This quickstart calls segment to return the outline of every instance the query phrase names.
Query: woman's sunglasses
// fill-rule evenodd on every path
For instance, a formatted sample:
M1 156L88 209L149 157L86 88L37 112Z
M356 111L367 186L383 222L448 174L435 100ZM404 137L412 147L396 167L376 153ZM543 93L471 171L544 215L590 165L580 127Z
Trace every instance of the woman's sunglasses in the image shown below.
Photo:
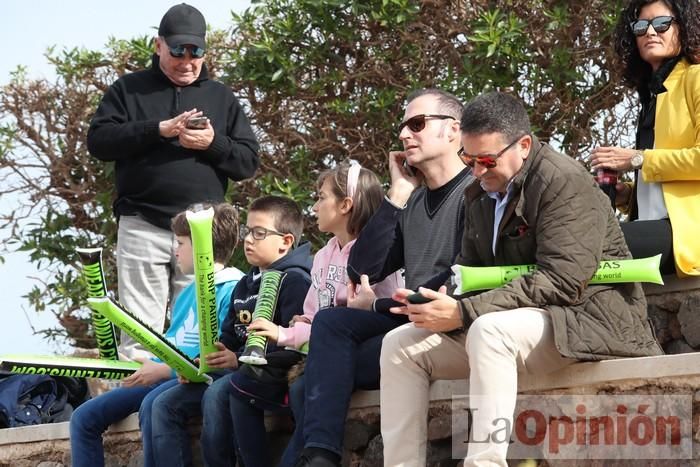
M425 128L426 124L426 120L431 119L456 119L455 117L447 115L435 114L420 114L412 117L401 123L398 128L398 133L400 134L404 127L408 127L411 132L415 133L419 133Z
M191 57L197 59L203 57L205 53L205 49L195 46L186 46L181 45L174 47L168 46L169 52L172 57L177 58L181 58L185 56L187 50L189 50Z
M478 163L486 169L491 169L497 166L497 159L503 155L508 150L516 144L524 135L521 135L496 154L492 154L474 155L466 154L463 148L458 151L458 155L465 164L472 168Z
M649 25L651 25L656 33L664 33L670 28L675 18L671 16L659 16L650 20L644 19L639 19L630 23L630 26L633 34L638 37L646 34L648 30Z

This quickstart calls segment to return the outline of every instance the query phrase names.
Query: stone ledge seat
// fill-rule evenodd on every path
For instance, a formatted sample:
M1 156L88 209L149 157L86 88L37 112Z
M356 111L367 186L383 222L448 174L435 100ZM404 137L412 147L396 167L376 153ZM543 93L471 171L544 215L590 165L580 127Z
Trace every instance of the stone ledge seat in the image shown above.
M650 357L628 358L595 362L581 362L537 378L521 376L519 380L519 392L533 394L543 393L595 394L597 390L612 387L619 389L642 387L648 385L663 385L668 388L700 388L700 352ZM39 458L49 445L54 446L58 451L69 452L69 423L65 422L0 430L0 465L23 466L38 465L29 460ZM468 392L468 382L464 380L440 380L432 383L430 391L431 405L448 403L454 395L465 396ZM666 275L664 286L645 284L645 294L649 296L688 291L700 291L700 277L680 280ZM352 396L350 413L372 412L378 416L379 391L358 391ZM122 421L111 426L106 435L106 442L113 436L125 436L139 442L139 430L137 414L133 414ZM285 417L269 415L265 420L269 430L285 425ZM287 428L290 422L286 419Z
M586 362L578 363L539 378L520 377L519 392L545 391L575 388L593 388L611 384L618 386L623 385L625 381L635 381L644 380L655 381L678 378L700 377L700 353L683 354L648 357L628 358L595 362ZM0 430L0 447L11 444L65 439L69 437L68 422L58 423ZM432 383L430 391L430 401L441 401L450 400L453 395L464 395L468 393L468 382L464 380L440 380ZM351 409L365 409L379 406L379 391L358 391L352 396ZM120 422L111 426L108 433L139 431L137 414L133 414ZM0 454L0 463L4 461Z

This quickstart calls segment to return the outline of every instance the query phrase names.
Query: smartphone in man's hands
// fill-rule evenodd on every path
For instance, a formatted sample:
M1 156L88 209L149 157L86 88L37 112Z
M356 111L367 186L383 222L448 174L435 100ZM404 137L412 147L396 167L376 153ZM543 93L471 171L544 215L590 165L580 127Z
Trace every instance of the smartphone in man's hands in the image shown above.
M205 129L207 126L208 118L204 116L194 117L188 119L185 126L189 129Z
M422 304L431 302L433 299L428 298L419 293L415 293L408 295L406 298L409 303L414 304Z

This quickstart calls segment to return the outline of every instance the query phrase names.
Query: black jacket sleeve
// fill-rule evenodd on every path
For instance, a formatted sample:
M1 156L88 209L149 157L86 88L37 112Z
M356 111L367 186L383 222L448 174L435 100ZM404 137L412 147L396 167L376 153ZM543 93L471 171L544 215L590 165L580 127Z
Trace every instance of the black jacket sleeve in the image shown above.
M229 107L226 133L215 131L214 138L209 148L199 154L200 158L208 162L232 180L237 181L252 177L259 166L259 159L258 155L259 145L250 124L237 99L233 98L231 106Z
M404 266L403 243L403 237L399 220L403 211L391 204L388 200L384 199L379 208L361 231L350 253L347 268L348 276L353 283L360 284L360 274L367 274L371 284L379 282Z
M284 278L279 292L274 322L275 324L287 327L294 315L299 315L303 314L303 305L309 288L311 283L309 278L295 272L288 272Z
M223 343L226 348L236 353L245 343L238 338L235 332L235 326L237 323L237 314L234 307L237 289L243 281L243 279L241 279L232 292L232 296L230 302L229 311L222 323L219 341Z
M162 140L159 131L159 121L155 120L130 121L123 92L124 90L118 81L107 90L90 124L87 137L87 144L90 154L103 161L114 161L130 158L147 151L149 147L159 144Z
M155 118L151 120L134 120L132 114L136 99L133 94L122 81L118 80L106 92L91 122L87 138L88 151L95 157L104 161L117 161L139 156L172 145L170 139L161 138L159 128L160 120ZM210 86L203 86L201 90L194 89L190 92L204 93L209 99L220 103L222 107L221 118L212 121L214 128L214 137L208 149L193 151L197 157L208 163L228 178L237 181L252 177L259 165L258 151L259 145L250 124L239 102L229 90L213 82ZM150 97L154 99L162 97Z

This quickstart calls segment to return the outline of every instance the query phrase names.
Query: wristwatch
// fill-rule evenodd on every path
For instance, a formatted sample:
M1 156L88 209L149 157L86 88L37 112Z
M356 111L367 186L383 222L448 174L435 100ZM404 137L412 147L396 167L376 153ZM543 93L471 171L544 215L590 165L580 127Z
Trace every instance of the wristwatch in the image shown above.
M630 161L631 165L634 170L638 170L642 167L644 160L644 156L642 151L636 151L634 155Z

